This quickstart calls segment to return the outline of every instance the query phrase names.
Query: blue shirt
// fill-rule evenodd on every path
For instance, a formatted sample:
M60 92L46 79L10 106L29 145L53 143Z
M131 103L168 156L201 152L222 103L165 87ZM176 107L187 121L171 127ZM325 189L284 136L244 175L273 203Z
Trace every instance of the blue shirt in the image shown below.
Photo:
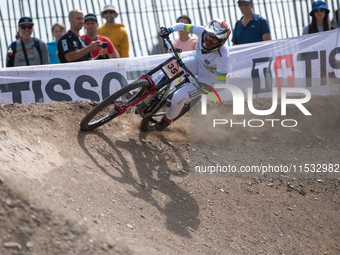
M48 42L47 45L49 54L50 62L50 63L57 64L61 62L59 60L56 55L57 50L58 52L57 43L53 41L54 42Z
M267 20L257 14L254 14L253 19L244 27L241 21L243 17L235 25L236 29L234 29L233 33L232 42L235 44L241 44L257 42L262 41L262 35L266 34L266 33L270 32L269 26Z

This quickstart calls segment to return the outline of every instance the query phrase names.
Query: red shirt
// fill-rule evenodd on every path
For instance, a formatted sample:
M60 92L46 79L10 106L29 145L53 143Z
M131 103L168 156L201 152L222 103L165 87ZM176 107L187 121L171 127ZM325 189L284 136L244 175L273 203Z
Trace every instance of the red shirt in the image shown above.
M110 40L109 38L102 36L97 36L97 38L95 40L98 40L104 42L108 42L107 49L108 54L112 54L116 50L114 46ZM99 54L101 50L102 49L98 49L94 51L91 51L92 55L94 58L99 55ZM80 36L85 39L88 45L93 41L93 40L89 39L85 33L84 35Z

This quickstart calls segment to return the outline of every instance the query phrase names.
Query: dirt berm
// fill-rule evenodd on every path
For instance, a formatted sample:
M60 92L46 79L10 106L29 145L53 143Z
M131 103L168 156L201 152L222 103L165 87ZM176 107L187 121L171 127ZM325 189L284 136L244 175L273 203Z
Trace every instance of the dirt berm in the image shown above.
M192 153L198 155L197 162L203 165L203 160L239 166L244 165L259 165L326 164L335 168L340 162L339 154L340 131L340 96L313 97L307 107L312 113L311 118L297 113L295 118L300 124L293 128L285 128L279 125L272 128L217 128L222 136L213 146L203 146L207 136L202 134L202 146L192 145L190 138L190 118L189 113L162 133L145 133L139 130L140 117L132 113L126 114L96 130L84 133L79 131L79 122L95 103L66 102L56 103L12 104L0 104L0 254L165 254L340 254L340 184L339 173L331 178L306 174L299 179L289 173L274 177L252 178L193 178L189 172ZM265 100L258 100L258 106L268 107ZM245 118L259 119L248 114Z

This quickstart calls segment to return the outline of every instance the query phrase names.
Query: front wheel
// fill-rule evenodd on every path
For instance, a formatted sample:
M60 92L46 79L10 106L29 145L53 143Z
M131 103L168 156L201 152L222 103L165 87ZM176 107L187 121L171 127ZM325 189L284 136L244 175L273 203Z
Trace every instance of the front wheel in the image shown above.
M121 102L126 104L145 94L151 87L150 82L146 79L142 79L134 82L122 88L113 94L108 97L97 105L84 117L80 123L81 131L87 131L92 130L106 123L114 118L118 116L117 110L121 107L118 102L115 102L124 95L131 95L127 102Z
M147 132L150 131L154 131L154 126L156 122L160 121L163 116L164 116L166 112L164 108L160 108L156 113L151 116L147 118L143 118L141 122L141 128L142 130ZM192 107L198 103L200 99L200 97L196 97L189 102L185 104L184 105L184 106L180 112L180 113L173 121L173 122L177 120L189 111L191 107Z

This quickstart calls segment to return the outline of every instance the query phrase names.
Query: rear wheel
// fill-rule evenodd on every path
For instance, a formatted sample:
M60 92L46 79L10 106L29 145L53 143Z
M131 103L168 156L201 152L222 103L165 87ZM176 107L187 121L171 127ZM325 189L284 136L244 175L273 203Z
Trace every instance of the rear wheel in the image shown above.
M154 127L153 127L156 122L160 121L165 114L167 109L167 107L163 106L163 105L159 107L159 108L156 112L156 113L151 116L147 118L143 118L141 124L141 128L142 130L147 132L150 131L154 131ZM196 97L189 102L185 104L180 113L173 121L173 122L177 120L188 112L190 109L192 107L198 103L200 99L200 97ZM166 102L164 102L164 105L165 105Z
M80 123L81 131L87 131L92 130L106 123L114 118L118 116L117 110L119 109L122 104L126 104L145 94L151 87L150 82L146 79L142 79L134 82L124 87L108 97L96 106L84 117ZM126 95L128 95L129 99L125 102L120 101L121 103L115 101Z

